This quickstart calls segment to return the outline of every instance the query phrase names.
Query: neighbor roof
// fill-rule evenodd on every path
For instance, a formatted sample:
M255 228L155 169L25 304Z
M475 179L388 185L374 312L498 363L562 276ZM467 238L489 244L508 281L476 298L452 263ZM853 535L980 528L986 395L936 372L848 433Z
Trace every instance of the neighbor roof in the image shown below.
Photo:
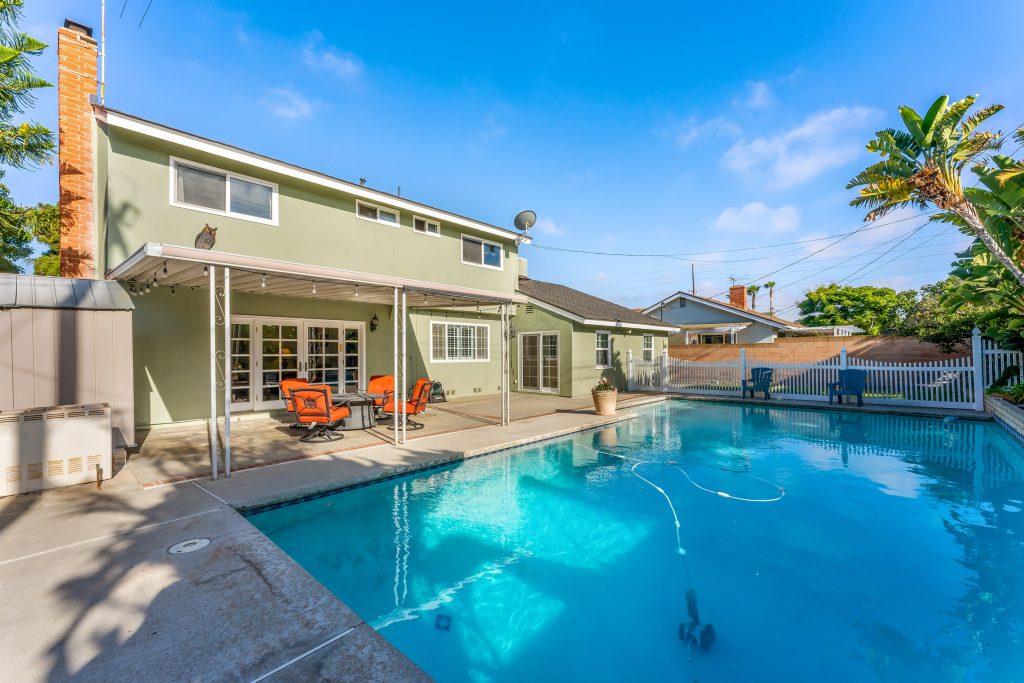
M675 326L639 312L577 290L558 284L520 277L518 289L529 298L554 309L588 325L618 327L627 327L641 329L662 329L666 331L675 330Z
M778 328L803 328L801 324L785 320L775 316L767 315L726 302L681 291L674 294L645 309L644 312L648 314L674 300L681 298L709 305L722 310L726 310L753 320L763 322Z
M31 308L97 310L133 310L134 306L128 294L118 282L103 280L77 279L30 275L2 274L0 278L0 308Z

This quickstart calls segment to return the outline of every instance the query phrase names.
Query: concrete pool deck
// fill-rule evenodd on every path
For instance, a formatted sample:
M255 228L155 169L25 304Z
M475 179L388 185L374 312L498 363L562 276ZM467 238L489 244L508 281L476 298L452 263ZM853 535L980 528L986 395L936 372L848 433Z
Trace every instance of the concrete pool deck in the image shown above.
M383 445L242 471L213 483L207 479L145 488L127 471L97 488L80 486L0 499L0 583L6 613L0 628L0 679L21 681L206 680L283 680L420 681L430 678L257 530L236 509L352 485L628 419L629 410L611 418L573 409L520 420L508 427L490 426L411 441L402 447ZM192 538L209 538L211 544L190 554L169 554L170 546ZM637 404L663 400L661 396L640 398Z

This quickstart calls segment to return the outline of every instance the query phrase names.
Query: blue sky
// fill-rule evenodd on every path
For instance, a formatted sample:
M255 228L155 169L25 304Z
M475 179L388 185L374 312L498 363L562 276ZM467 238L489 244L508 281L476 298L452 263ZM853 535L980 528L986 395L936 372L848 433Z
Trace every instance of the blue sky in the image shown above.
M532 207L541 218L534 231L535 245L524 248L532 276L568 284L626 305L642 306L689 285L692 261L699 294L716 295L728 288L731 276L748 283L776 270L776 308L783 312L808 289L831 280L909 288L944 278L954 251L967 242L955 231L899 213L823 251L833 240L806 241L860 228L861 214L849 207L845 182L873 159L862 148L875 129L898 125L897 106L906 103L923 111L937 95L980 93L982 102L1006 104L995 125L1007 130L1024 122L1024 98L1018 49L1024 4L1010 0L984 3L985 30L957 38L965 6L951 2L570 4L532 3L297 3L295 12L271 2L154 0L141 27L139 22L149 0L108 1L107 105L179 128L369 185L507 227L518 210ZM99 28L99 0L64 2L28 0L23 29L55 45L55 31L66 15ZM56 200L56 171L9 172L13 196L22 203ZM55 128L55 91L41 96L33 116ZM39 73L55 82L55 46L37 61ZM592 255L545 248L676 256L672 258Z

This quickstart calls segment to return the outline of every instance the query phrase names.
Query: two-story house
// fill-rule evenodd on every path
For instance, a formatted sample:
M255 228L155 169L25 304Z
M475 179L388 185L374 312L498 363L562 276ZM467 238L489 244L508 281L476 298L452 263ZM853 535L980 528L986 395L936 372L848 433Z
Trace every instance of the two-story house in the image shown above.
M298 375L342 391L364 389L370 375L395 374L398 390L422 375L439 381L451 397L510 391L507 328L511 305L527 301L517 290L519 245L529 240L520 233L208 139L100 105L96 100L96 43L89 28L68 21L59 32L60 201L62 214L61 275L119 280L136 298L133 327L135 420L140 427L207 418L212 412L281 408L280 380Z
M399 393L421 376L440 382L449 398L501 393L502 423L508 423L510 391L552 391L566 395L584 394L602 374L624 387L623 367L629 349L644 358L663 348L673 326L565 288L521 279L520 247L531 240L521 233L192 134L100 104L97 99L97 45L89 28L68 20L58 33L61 275L118 280L133 296L134 424L145 427L283 407L280 380L298 376L344 391L364 390L373 375L394 375ZM519 331L511 318L525 313Z

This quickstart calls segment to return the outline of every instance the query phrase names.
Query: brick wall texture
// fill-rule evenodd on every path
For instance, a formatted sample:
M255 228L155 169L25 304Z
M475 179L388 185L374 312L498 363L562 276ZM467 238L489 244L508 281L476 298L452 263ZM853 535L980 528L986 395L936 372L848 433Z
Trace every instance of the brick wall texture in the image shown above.
M60 274L65 277L95 278L94 255L94 202L92 105L88 99L97 92L97 42L92 38L71 28L60 28L58 34L59 201L61 218Z
M749 364L754 358L766 362L794 363L799 362L816 362L838 357L841 349L845 347L849 356L869 360L889 362L921 362L947 359L971 354L969 349L953 354L944 353L935 345L910 337L853 336L847 337L782 338L771 344L695 345L670 344L669 351L670 357L684 360L712 362L738 359L740 348L746 349Z

